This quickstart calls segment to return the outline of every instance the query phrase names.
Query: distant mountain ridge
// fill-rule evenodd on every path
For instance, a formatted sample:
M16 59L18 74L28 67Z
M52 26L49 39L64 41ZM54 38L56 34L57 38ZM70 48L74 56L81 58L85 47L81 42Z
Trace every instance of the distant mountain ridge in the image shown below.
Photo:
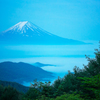
M60 45L64 44L62 45L69 44L85 44L84 42L70 39L60 37L50 33L42 29L36 25L32 23L27 21L22 21L24 22L20 22L8 29L7 30L0 33L0 43L3 44L32 44L45 45L43 44L48 45Z
M0 63L0 80L5 81L16 82L21 84L25 81L26 82L34 82L32 81L36 79L41 81L45 78L53 78L53 76L54 78L53 73L43 70L42 68L36 67L32 65L25 63L21 62L17 63L9 62L4 62Z
M34 66L39 67L50 66L54 66L56 65L49 64L45 64L38 62L37 62L33 64Z

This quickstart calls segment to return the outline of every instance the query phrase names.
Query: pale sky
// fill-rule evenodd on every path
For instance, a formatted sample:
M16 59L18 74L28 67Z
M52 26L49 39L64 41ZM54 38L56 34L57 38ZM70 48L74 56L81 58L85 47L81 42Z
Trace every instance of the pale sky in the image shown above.
M35 24L45 30L51 33L62 37L79 40L95 40L99 41L100 39L100 0L0 0L0 32L5 30L21 21L29 21Z

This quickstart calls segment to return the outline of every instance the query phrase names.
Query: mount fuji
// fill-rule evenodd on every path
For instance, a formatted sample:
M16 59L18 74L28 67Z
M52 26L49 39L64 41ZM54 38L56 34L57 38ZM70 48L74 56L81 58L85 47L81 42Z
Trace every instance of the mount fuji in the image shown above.
M50 33L42 29L36 25L32 23L27 21L22 21L24 22L20 22L8 29L0 33L0 44L33 44L37 45L35 44L40 45L59 45L74 44L85 44L84 42L70 39L60 37Z

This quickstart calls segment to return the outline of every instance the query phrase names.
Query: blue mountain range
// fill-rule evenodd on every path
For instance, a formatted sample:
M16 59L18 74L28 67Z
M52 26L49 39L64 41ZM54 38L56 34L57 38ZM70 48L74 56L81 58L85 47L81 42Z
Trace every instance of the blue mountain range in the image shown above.
M46 71L39 67L35 67L34 65L27 64L29 63L19 62L20 63L11 62L7 61L9 62L1 62L0 65L0 80L5 81L16 82L21 84L25 81L26 82L31 82L36 79L40 81L45 80L43 79L47 78L50 79L48 78L53 78L54 77L53 73Z

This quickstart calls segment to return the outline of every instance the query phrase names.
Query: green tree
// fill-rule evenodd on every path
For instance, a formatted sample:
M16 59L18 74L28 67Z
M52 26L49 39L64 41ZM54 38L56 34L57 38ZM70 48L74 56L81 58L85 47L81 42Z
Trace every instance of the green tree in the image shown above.
M94 99L92 100L97 99L95 100L100 100L100 74L98 74L98 75L90 77L91 78L87 77L79 77L79 79L83 80L81 81L82 83L81 87L82 89L82 93L83 97L85 97L87 99Z
M1 96L1 100L21 100L20 95L17 90L9 86L4 88L3 93Z
M1 84L0 86L0 100L1 100L1 97L3 93L4 89L4 88Z
M40 91L35 88L31 87L33 88L30 88L23 98L24 98L24 100L30 100L39 98L40 95L41 97L40 92ZM27 99L25 99L25 98L26 98Z
M49 100L85 100L81 98L79 94L76 94L76 96L73 92L73 94L64 94L60 96L57 96L56 98L52 98Z

